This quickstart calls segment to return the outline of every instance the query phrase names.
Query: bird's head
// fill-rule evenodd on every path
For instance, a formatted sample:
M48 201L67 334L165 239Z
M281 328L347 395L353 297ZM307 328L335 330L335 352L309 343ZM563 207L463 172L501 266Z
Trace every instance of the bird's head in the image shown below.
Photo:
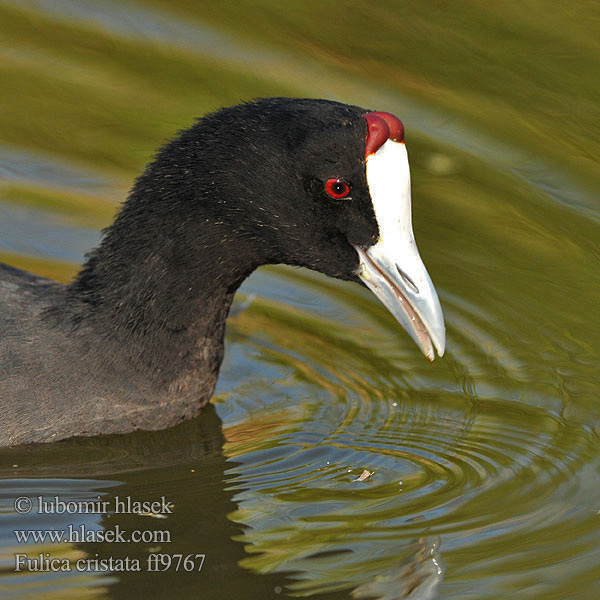
M443 315L436 291L418 252L412 230L410 172L402 122L394 115L326 101L281 98L264 100L216 113L216 127L226 126L230 145L236 149L230 163L222 162L224 183L230 191L226 201L230 203L226 213L231 222L237 224L239 235L251 235L270 252L269 261L303 266L337 278L360 281L370 288L406 330L430 360L444 352L445 334Z
M224 263L252 261L251 268L267 263L282 263L306 267L337 278L361 282L374 292L431 361L445 350L445 332L443 316L438 297L416 247L412 229L410 173L402 123L396 116L323 100L280 98L270 98L223 109L204 118L165 147L137 184L134 196L151 188L155 197L158 181L162 187L163 220L176 213L181 222L176 227L194 237L194 223L209 221L214 225L210 240L195 244L203 254L196 259ZM222 258L229 247L228 260ZM194 245L188 238L186 248Z

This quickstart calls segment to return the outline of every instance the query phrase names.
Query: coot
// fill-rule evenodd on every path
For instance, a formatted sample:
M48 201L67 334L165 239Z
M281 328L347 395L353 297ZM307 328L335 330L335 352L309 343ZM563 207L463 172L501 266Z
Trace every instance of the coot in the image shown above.
M444 351L445 339L443 316L437 295L418 253L412 232L409 169L402 122L393 115L325 100L270 98L223 109L206 116L164 146L138 179L118 215L71 284L64 285L0 264L0 445L50 441L73 436L165 428L197 414L212 396L223 354L225 321L235 292L245 278L260 265L282 263L310 268L333 277L359 282L369 287L395 316L430 360Z

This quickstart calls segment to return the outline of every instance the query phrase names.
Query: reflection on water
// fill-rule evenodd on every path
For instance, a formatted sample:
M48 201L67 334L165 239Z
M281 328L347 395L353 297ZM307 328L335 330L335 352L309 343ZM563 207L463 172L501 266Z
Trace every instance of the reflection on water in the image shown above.
M410 600L430 600L437 596L439 583L443 580L444 569L442 560L439 553L439 537L435 538L419 538L414 545L414 551L407 561L399 567L378 575L374 581L359 586L352 593L352 597L357 599L366 598L381 600L395 600L399 598Z
M596 480L580 481L594 459L597 440L588 426L561 418L562 400L531 381L523 365L502 346L478 340L475 326L469 343L451 343L449 357L431 367L414 361L411 346L403 339L398 341L391 318L385 327L369 326L355 314L352 331L327 325L292 308L285 311L265 301L251 306L230 324L236 340L228 360L243 364L236 351L280 368L265 379L259 368L249 369L243 386L222 382L226 395L217 405L225 423L226 453L241 464L230 472L239 508L230 518L251 526L241 538L250 554L242 564L259 572L278 570L305 573L291 589L301 591L338 589L362 583L397 565L399 557L418 535L439 535L449 575L471 552L484 562L512 556L517 539L527 537L527 546L562 551L564 539L552 539L552 531L578 531L594 539ZM483 317L467 313L468 306L455 306L449 319L462 325ZM531 404L520 399L521 388L540 388ZM375 474L362 484L354 481L364 468ZM319 299L324 304L334 296L329 288L338 285L325 281L327 295ZM589 569L597 557L595 549L580 565ZM470 577L485 577L474 564ZM306 276L314 291L319 277ZM451 327L449 339L461 337ZM356 332L368 332L356 343ZM339 285L348 296L355 290ZM336 557L324 562L323 552ZM482 347L495 351L486 357ZM350 298L348 304L361 306Z
M107 590L106 586L116 581L115 577L96 578L91 574L77 572L75 569L62 573L62 577L50 577L46 574L23 571L15 574L18 556L24 554L35 558L48 556L59 561L67 559L74 564L79 560L84 560L88 556L83 550L72 545L56 543L39 543L32 540L27 543L19 543L15 537L15 529L18 533L21 527L40 529L66 530L73 522L73 517L67 514L57 515L35 514L27 518L26 526L22 515L14 514L14 498L25 497L36 499L42 496L50 501L58 495L64 503L92 501L106 496L102 490L118 482L63 478L61 479L3 479L0 483L0 573L6 574L0 585L0 591L8 598L30 598L33 591L50 598L68 597L71 593L83 598L96 596ZM102 530L100 515L94 514L79 514L77 518L77 527L81 526L91 532Z
M140 168L164 139L206 111L250 97L286 94L330 97L398 113L406 123L413 177L415 235L442 302L448 325L447 355L430 365L369 291L304 271L278 267L261 268L241 289L240 305L227 326L227 353L214 404L200 418L168 431L82 440L0 451L0 592L10 597L173 597L223 597L414 598L598 598L597 569L600 556L598 504L599 462L600 246L596 66L600 50L592 30L594 3L528 3L529 10L457 3L449 10L415 3L309 2L295 8L270 1L201 7L184 1L88 2L34 0L0 3L0 25L10 48L5 54L0 96L9 110L0 112L0 259L65 281L97 238ZM174 538L168 552L206 552L206 565L200 573L13 573L14 527L66 527L69 519L16 515L11 507L15 495L56 495L67 497L170 497L176 509L166 522ZM130 556L146 559L152 544L89 544L32 547L58 557ZM140 515L110 515L85 521L92 528L141 528L150 519ZM374 473L364 481L355 481L364 469Z

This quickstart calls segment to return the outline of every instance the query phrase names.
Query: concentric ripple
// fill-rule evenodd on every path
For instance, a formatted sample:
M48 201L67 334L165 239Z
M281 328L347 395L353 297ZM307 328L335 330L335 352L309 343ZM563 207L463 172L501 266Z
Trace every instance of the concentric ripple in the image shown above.
M417 540L440 536L439 554L446 564L458 564L465 553L479 553L487 560L505 561L510 571L518 565L519 539L531 548L544 544L549 553L560 552L560 538L552 536L554 529L583 531L594 515L590 485L585 479L598 442L593 430L563 416L563 398L538 392L535 404L520 401L522 383L538 375L523 368L523 361L503 340L510 334L504 325L493 328L490 317L466 302L445 295L449 318L450 354L443 363L434 363L432 376L424 377L419 363L408 369L406 352L377 306L370 312L371 328L354 312L352 335L334 323L272 300L257 300L231 323L230 359L239 365L246 361L252 379L240 389L226 382L221 386L227 401L217 405L225 426L226 454L238 464L228 472L239 508L230 518L249 527L241 538L249 555L243 565L259 572L285 571L295 573L294 593L309 595L356 586L358 595L377 589L360 583L389 571L388 581L397 583ZM428 585L415 588L413 598L431 598L444 575L431 579L433 565L417 563L428 574L418 578ZM361 290L348 292L326 282L327 297L361 306ZM485 568L474 565L469 577L485 576ZM594 556L584 554L580 566L585 570ZM315 290L322 284L309 275L305 276ZM327 299L317 299L325 304L322 314L333 311ZM369 475L362 481L357 479L366 470Z

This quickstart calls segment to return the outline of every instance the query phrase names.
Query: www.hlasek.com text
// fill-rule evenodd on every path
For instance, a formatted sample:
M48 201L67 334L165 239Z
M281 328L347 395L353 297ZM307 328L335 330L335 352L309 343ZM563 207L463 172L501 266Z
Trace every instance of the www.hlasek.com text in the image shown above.
M113 528L109 529L93 528L88 527L84 524L76 525L69 524L65 529L36 530L32 529L14 529L15 540L20 544L34 543L36 544L85 543L141 543L156 544L171 543L171 532L167 530L123 530L118 524Z

